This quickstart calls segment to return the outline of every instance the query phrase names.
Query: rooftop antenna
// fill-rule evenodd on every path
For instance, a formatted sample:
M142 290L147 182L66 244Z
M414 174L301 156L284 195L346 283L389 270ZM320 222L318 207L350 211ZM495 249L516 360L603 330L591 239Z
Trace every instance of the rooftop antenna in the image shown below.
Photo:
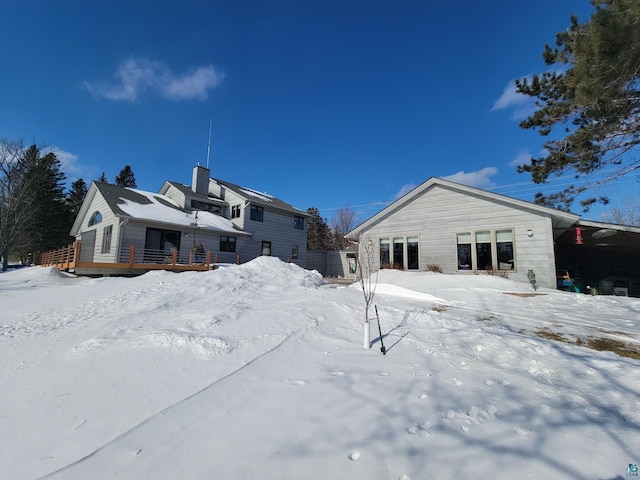
M209 134L208 140L207 157L207 164L206 162L207 170L209 167L210 149L211 139L212 121L212 117L210 117Z

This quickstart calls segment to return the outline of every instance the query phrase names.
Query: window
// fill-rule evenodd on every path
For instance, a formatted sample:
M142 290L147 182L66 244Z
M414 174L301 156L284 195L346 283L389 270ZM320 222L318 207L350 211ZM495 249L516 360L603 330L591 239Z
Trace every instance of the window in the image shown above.
M235 252L236 250L236 237L222 236L220 238L220 251L223 252Z
M180 250L180 244L181 232L177 231L165 230L153 228L147 228L145 242L144 261L153 262L162 262L166 260L168 256L172 255L173 249Z
M254 221L263 222L264 214L264 208L260 206L252 205L251 206L250 215L250 219Z
M298 216L294 216L294 227L295 229L304 230L304 217Z
M404 269L404 238L393 238L393 268Z
M193 209L211 212L214 213L220 213L221 210L219 206L217 206L197 200L195 200L191 199L191 208Z
M515 270L514 250L513 243L514 235L511 229L503 230L484 230L473 232L463 232L456 234L458 270Z
M89 227L102 222L102 216L100 212L96 210L91 216L89 220L88 225Z
M349 273L351 274L355 274L357 270L357 261L356 256L355 254L349 253L348 255L347 253L347 257L349 268Z
M292 259L298 259L298 245L292 245Z
M102 245L101 249L101 253L105 254L110 253L111 248L112 236L112 225L111 225L104 227L103 232Z
M407 268L410 270L419 270L419 262L418 241L418 237L407 237Z
M240 216L240 205L233 205L231 209L231 218L239 218Z
M471 246L471 233L457 233L457 246L458 266L458 270L471 270L473 267L472 263Z
M481 232L476 232L475 236L476 242L476 246L477 266L478 270L493 270L493 265L491 247L491 231L483 231Z
M266 256L270 256L271 254L271 242L269 241L262 241L261 244L261 255Z
M380 239L380 268L390 268L390 244L389 239Z
M513 238L513 230L498 230L496 233L496 242L497 250L498 270L512 270L515 268L514 263Z

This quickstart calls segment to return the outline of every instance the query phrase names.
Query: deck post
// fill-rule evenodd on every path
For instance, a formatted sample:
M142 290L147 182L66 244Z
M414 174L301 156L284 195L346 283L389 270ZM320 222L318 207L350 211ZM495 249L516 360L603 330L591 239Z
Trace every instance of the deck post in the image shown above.
M133 269L133 267L135 260L135 245L130 245L129 250L129 268Z
M175 265L177 264L177 250L175 247L172 251L172 264Z
M80 264L81 256L81 240L77 240L75 243L74 262L74 267L76 267Z

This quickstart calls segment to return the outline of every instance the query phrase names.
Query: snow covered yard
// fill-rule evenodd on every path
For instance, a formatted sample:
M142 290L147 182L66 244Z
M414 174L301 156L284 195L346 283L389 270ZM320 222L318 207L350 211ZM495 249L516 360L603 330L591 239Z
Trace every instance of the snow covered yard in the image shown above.
M6 479L404 479L494 478L623 479L628 465L640 463L640 362L635 354L640 344L640 300L623 297L597 297L540 289L534 297L529 285L485 275L454 276L431 273L381 271L376 296L387 354L381 355L376 324L372 329L375 342L370 352L362 348L363 297L357 286L326 286L318 274L264 256L244 265L201 273L153 272L137 278L74 278L51 269L32 267L0 274L0 471ZM587 347L602 338L623 344L629 357Z

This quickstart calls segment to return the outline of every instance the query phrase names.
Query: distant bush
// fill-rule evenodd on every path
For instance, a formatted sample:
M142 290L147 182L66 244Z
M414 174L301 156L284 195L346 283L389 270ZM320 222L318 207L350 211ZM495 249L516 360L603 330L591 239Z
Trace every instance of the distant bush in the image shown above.
M490 268L486 270L485 271L487 275L495 276L501 278L508 278L508 272L503 270L495 270L491 268Z
M438 265L436 264L428 264L426 267L426 271L431 272L439 273L443 273L443 269Z

